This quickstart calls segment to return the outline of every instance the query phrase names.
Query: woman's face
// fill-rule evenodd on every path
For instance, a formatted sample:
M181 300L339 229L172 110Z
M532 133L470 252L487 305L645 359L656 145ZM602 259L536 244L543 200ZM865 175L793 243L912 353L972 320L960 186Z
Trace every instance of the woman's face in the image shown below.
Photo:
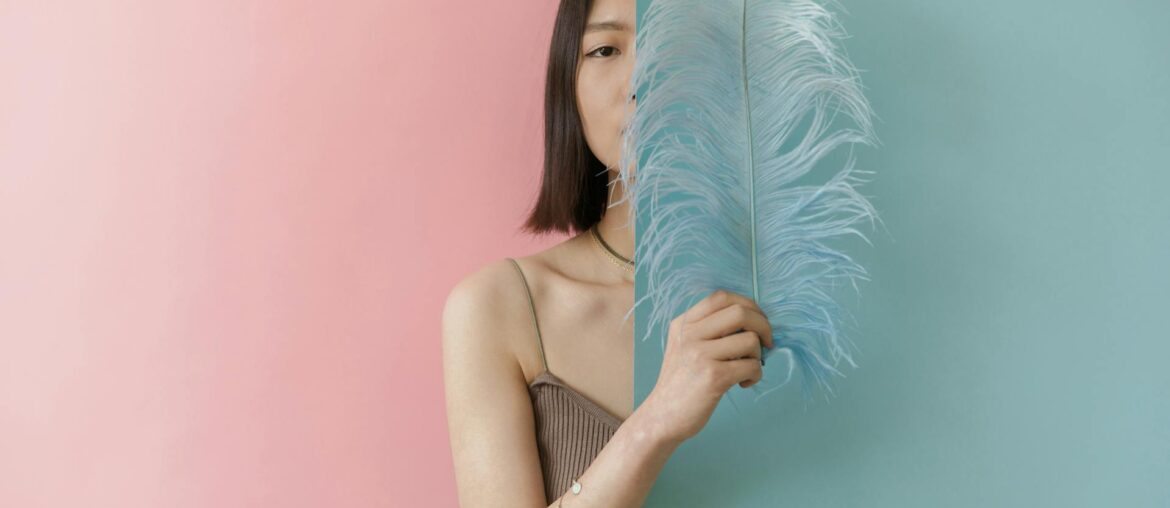
M620 161L622 130L625 115L633 105L626 105L630 95L629 84L634 62L636 0L594 0L589 13L581 46L581 54L578 60L576 94L583 128L588 145L598 159L616 172Z

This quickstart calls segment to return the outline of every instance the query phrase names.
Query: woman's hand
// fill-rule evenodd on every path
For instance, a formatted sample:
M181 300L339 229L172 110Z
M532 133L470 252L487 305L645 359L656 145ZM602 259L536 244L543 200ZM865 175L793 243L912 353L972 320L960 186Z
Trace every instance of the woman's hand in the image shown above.
M749 297L718 289L674 319L670 324L663 362L655 387L639 409L658 431L661 437L669 442L680 443L694 436L705 426L722 396L731 386L737 384L746 389L762 380L761 343L770 348L774 347L771 325L759 306Z

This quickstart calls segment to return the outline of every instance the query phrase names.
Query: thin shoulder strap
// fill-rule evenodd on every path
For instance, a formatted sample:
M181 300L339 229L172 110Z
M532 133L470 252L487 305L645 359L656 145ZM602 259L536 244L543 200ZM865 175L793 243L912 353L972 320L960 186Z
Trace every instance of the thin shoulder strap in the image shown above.
M525 288L528 299L533 325L536 331L538 342L540 349L541 357L544 368L547 372L548 366L543 347L543 342L539 327L532 295L531 290L524 275L523 271L516 260L512 258L508 258L519 273Z

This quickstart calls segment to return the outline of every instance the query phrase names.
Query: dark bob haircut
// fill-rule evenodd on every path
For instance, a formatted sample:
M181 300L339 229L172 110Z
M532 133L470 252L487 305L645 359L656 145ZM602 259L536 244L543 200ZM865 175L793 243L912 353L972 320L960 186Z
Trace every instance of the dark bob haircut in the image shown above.
M545 90L545 147L542 182L538 199L522 228L534 234L544 234L555 231L573 234L586 231L601 220L608 203L608 169L593 153L588 146L577 106L576 89L576 75L583 34L592 0L562 0L556 16L548 60Z

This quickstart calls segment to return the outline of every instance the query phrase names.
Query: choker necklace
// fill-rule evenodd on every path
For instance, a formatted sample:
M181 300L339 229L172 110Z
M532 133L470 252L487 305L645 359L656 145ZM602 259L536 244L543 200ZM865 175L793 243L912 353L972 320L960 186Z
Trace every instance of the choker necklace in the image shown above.
M634 269L634 261L628 259L622 256L612 249L604 240L601 236L596 225L589 230L595 242L603 251L609 260L617 266L628 272L632 273Z

